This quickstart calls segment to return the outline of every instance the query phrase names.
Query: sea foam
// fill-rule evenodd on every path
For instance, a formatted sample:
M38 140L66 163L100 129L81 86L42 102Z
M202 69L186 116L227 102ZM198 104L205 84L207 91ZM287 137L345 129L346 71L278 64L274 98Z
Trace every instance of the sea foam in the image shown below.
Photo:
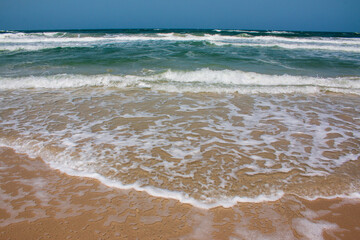
M87 47L102 46L108 44L119 44L129 42L166 41L179 42L187 42L191 41L208 42L218 46L225 46L230 45L244 47L267 47L271 48L278 47L286 49L299 49L318 50L333 51L360 52L360 40L357 38L317 38L313 37L305 38L290 38L278 36L251 36L251 31L241 32L237 35L206 34L200 35L196 35L189 33L174 33L134 34L108 34L99 36L95 36L88 34L67 34L59 32L47 33L6 33L0 34L0 51L17 51L19 50L32 51L52 48L67 47Z
M62 74L46 76L30 76L10 78L0 77L0 89L5 90L15 89L44 88L54 89L63 88L98 87L114 87L122 89L127 88L148 88L154 90L158 90L172 92L220 92L235 93L267 93L271 94L282 93L314 93L327 91L360 94L360 79L357 77L345 77L327 78L300 76L282 75L270 75L251 72L245 72L238 70L211 70L206 68L193 71L175 71L169 70L162 73L147 75L113 75L109 74L91 75L80 75Z
M275 201L285 194L292 194L307 198L330 197L357 197L358 179L351 177L352 172L344 173L348 168L341 169L342 165L351 163L360 157L357 127L359 109L354 102L357 98L352 96L330 97L323 94L313 96L301 94L275 95L199 94L158 92L138 89L127 91L111 88L51 89L29 89L2 92L0 134L1 145L11 147L22 153L26 153L33 157L40 157L53 167L73 175L96 178L110 186L145 191L154 196L171 198L203 208L210 208L218 206L229 207L239 202ZM328 180L334 184L323 184Z
M107 186L127 190L132 189L138 191L145 192L151 196L170 199L173 199L185 204L189 204L195 207L203 209L210 209L218 207L230 208L240 203L252 203L269 202L277 201L286 195L282 190L275 191L271 194L267 195L265 194L261 194L255 197L245 197L237 196L233 197L209 198L200 200L194 198L183 192L164 189L150 186L142 186L138 183L130 184L124 184L117 180L107 178L95 172L81 171L75 170L74 168L70 168L56 162L53 162L49 153L44 153L36 152L27 145L19 145L6 143L3 139L0 139L0 146L14 149L18 152L27 154L31 157L41 157L53 168L72 176L91 178L96 179ZM338 194L330 196L320 195L310 197L308 196L299 195L292 193L292 195L295 195L303 199L309 200L324 199L334 199L338 198L347 199L360 199L360 193L355 192L350 194Z

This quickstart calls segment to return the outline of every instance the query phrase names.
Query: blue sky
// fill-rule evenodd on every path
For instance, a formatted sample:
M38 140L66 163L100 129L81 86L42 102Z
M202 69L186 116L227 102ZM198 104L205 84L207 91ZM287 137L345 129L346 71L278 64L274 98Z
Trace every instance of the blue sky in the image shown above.
M250 0L246 1L242 0L160 0L0 0L0 30L35 30L58 29L86 29L129 28L212 28L237 29L284 30L325 31L347 31L360 32L360 0Z

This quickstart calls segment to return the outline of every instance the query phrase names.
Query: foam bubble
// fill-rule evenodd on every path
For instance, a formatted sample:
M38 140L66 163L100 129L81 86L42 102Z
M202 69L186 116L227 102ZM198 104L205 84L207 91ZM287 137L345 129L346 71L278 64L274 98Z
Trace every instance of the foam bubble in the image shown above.
M294 34L294 32L282 31L269 31L266 33L277 34Z
M255 36L247 35L253 31L235 30L241 34L232 36L217 34L205 34L201 36L188 33L183 34L175 33L138 34L109 34L97 36L93 36L85 34L78 34L78 35L54 32L52 33L6 33L0 34L0 50L14 51L19 50L26 50L31 51L51 48L66 47L87 47L100 46L106 44L111 44L140 41L197 41L210 42L216 45L221 46L227 45L255 47L279 47L287 49L314 49L332 51L359 52L360 40L356 38L290 38L274 36ZM220 30L223 31L231 31L229 30Z
M304 218L298 218L293 220L293 225L296 230L298 234L302 235L306 239L319 239L317 240L323 239L323 231L326 230L334 230L339 229L338 225L337 224L331 223L324 221L318 221L314 222Z
M236 92L245 94L248 93L270 93L274 94L281 93L316 93L325 91L360 94L360 80L356 77L348 77L326 78L298 76L284 75L269 75L250 72L245 72L237 70L219 70L201 69L194 71L175 71L169 70L163 73L139 76L140 75L112 75L108 74L98 75L78 75L64 74L45 76L34 76L10 78L0 78L0 89L5 90L13 89L44 88L56 89L63 88L97 87L138 88L147 88L171 92L223 92L232 93Z
M289 193L306 198L343 196L356 197L358 180L339 168L359 159L357 121L359 111L356 97L343 95L339 97L323 95L260 95L171 93L134 89L127 91L111 88L81 88L64 90L60 89L18 89L14 91L0 91L2 98L0 106L2 120L0 124L0 138L3 145L12 147L33 156L40 156L53 167L74 175L97 178L108 185L145 191L154 196L173 198L203 208L220 206L229 207L239 202L256 202L276 200Z
M137 183L131 184L124 184L116 180L112 180L101 175L95 172L81 171L76 170L72 167L67 167L61 164L51 161L46 162L53 168L62 171L69 175L74 176L92 178L98 180L107 186L126 190L131 189L138 191L142 191L147 193L152 196L177 200L185 204L189 204L198 208L209 209L221 206L221 207L228 208L232 207L238 203L252 202L256 203L268 201L275 201L284 196L284 192L280 191L274 193L270 195L261 194L253 198L247 197L241 197L237 196L232 198L225 197L221 199L213 199L209 198L205 200L203 199L202 201L191 197L183 192L173 191L165 189L158 188L150 186L142 186ZM0 138L0 146L5 147L12 148L21 153L25 153L32 157L38 156L38 153L36 153L31 149L26 146L14 145L10 145L6 143L7 142ZM45 157L44 153L39 155Z
M336 51L355 52L359 52L360 41L357 39L340 38L329 40L326 38L291 38L268 36L259 36L255 37L234 39L230 38L221 40L217 39L210 39L207 40L214 44L219 46L230 45L242 47L278 47L286 49L298 49L317 50Z

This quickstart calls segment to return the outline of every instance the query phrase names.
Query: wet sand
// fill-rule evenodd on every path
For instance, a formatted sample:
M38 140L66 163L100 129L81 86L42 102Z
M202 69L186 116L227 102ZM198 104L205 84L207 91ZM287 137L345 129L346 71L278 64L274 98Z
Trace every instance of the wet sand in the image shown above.
M356 239L360 234L360 199L321 199L310 201L290 195L285 196L278 201L255 203L240 203L231 208L218 207L209 210L196 208L188 204L183 204L176 200L154 197L143 192L110 188L93 179L69 176L57 170L52 169L39 158L34 159L22 154L15 153L11 148L0 148L0 239L266 239Z

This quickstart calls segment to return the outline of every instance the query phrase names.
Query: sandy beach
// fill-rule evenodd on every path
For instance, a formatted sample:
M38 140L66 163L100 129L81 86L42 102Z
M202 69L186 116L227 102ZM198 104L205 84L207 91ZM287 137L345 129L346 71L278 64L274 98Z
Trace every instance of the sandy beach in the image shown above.
M352 239L357 240L360 233L360 34L352 32L324 32L206 29L99 29L94 30L0 31L0 239L197 239L201 240L272 239Z
M0 190L0 239L7 239L356 239L360 232L360 200L352 199L320 199L312 201L304 200L294 196L288 195L275 202L247 203L241 203L231 208L218 207L207 210L193 207L187 204L182 204L176 200L154 197L142 192L110 188L93 179L69 176L56 170L52 169L39 158L30 158L26 155L15 153L11 148L0 148Z

